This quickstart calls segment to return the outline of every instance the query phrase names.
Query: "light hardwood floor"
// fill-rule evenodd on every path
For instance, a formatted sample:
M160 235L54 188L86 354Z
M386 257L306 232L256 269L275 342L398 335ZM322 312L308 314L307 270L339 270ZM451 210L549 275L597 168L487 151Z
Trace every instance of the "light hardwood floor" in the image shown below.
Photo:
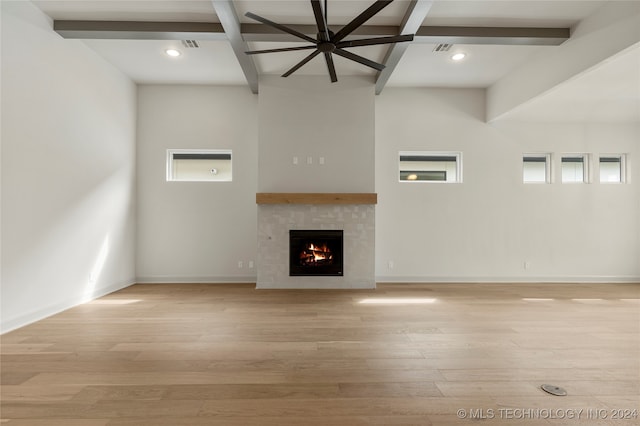
M136 285L2 336L1 416L3 425L71 426L316 425L465 425L478 424L541 425L639 425L640 401L640 284L386 284L373 291L255 290L253 285ZM566 388L568 397L548 395L538 387L546 382Z

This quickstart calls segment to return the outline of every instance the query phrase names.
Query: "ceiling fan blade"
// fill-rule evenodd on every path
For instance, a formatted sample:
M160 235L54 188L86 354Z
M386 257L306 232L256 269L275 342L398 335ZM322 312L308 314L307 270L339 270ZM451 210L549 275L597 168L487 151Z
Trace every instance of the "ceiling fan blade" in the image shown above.
M394 43L412 41L415 35L411 34L409 35L405 35L382 37L364 39L345 41L340 42L336 44L336 47L341 48L364 46Z
M270 26L279 30L295 36L303 39L312 43L317 43L317 40L295 30L274 22L267 19L254 14L250 12L248 12L244 15L257 21Z
M311 2L316 22L318 28L320 40L327 41L330 39L326 21L323 15L322 11L322 7L319 0L311 0Z
M315 45L311 46L306 46L294 47L284 48L272 49L262 50L250 51L246 51L243 53L250 55L266 53L270 53L281 52L291 51L304 50L313 49L317 47L318 46Z
M336 33L332 39L334 43L338 42L348 35L371 18L385 7L389 5L394 0L377 0L376 2L355 18Z
M338 48L336 48L333 53L364 65L375 69L381 72L385 67L385 65L375 62L361 56L345 50Z
M320 50L316 50L313 52L289 70L282 75L282 77L287 77L296 71L320 53Z
M328 0L324 0L324 14L325 22L328 23Z
M328 68L329 73L331 80L331 82L338 82L335 68L332 56L330 52L326 52L324 53Z

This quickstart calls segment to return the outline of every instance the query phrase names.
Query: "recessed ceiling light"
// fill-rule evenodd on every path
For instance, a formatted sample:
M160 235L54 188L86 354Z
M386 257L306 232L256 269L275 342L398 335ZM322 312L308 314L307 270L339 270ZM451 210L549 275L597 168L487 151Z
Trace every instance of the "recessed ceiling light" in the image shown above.
M177 57L181 55L181 52L175 49L168 49L164 52L168 55L172 57Z
M466 57L466 54L464 53L457 53L451 56L452 61L453 60L456 61L460 61Z

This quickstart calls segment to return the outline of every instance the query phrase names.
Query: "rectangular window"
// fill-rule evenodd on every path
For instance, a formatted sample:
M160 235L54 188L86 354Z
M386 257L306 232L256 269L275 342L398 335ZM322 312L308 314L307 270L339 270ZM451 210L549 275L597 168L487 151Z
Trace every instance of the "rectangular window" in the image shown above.
M225 182L232 181L232 163L231 158L232 154L231 150L179 150L167 150L167 181L210 181Z
M399 152L399 180L403 182L440 182L451 183L462 182L461 152L429 152L425 151L413 152Z
M623 183L625 180L625 155L611 155L601 156L599 159L599 181L602 183Z
M561 160L562 182L565 183L588 183L588 158L586 154L577 154L575 155L564 155Z
M523 154L523 183L550 183L550 154Z

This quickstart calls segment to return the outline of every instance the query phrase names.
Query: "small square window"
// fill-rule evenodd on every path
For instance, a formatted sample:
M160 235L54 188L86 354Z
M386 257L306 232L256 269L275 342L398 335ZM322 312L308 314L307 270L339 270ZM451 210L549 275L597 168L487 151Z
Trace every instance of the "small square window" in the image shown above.
M618 154L616 155L611 155L601 156L599 159L599 181L602 183L623 183L625 180L625 156Z
M550 154L523 154L523 183L550 183Z
M461 163L461 152L429 152L425 151L413 152L399 152L399 180L403 182L442 182L449 183L462 182Z
M565 183L588 183L588 158L586 154L576 154L574 155L564 155L561 160L562 182Z
M232 154L231 150L167 150L167 181L212 181L225 182L232 181Z

